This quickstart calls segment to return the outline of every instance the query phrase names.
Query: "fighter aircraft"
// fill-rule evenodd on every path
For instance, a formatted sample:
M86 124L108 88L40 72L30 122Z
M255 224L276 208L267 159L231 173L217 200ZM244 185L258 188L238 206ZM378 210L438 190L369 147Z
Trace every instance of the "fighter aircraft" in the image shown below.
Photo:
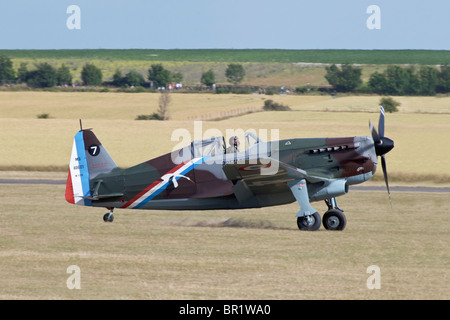
M337 204L336 197L347 194L351 185L363 183L372 177L377 167L377 156L381 156L381 163L389 199L390 195L385 156L394 146L394 141L384 136L385 116L382 106L377 131L369 121L371 136L363 136L336 138L297 138L265 142L253 133L245 133L246 150L228 154L225 139L221 137L193 141L187 146L129 168L123 169L118 167L91 129L83 130L81 126L74 139L66 188L65 197L69 203L86 206L105 207L110 211L103 216L104 222L113 222L113 208L171 210L208 210L257 208L298 202L300 209L296 214L298 229L314 231L319 229L322 223L326 230L344 230L347 219ZM328 208L322 217L309 203L324 200Z

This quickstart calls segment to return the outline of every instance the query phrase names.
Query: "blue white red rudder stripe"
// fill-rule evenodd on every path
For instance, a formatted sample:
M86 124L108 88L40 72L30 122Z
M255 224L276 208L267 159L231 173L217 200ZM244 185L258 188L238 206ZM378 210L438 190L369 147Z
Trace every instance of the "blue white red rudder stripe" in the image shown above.
M73 146L69 166L69 173L67 181L65 197L68 202L73 204L90 206L93 202L87 198L91 196L90 185L90 179L95 178L98 174L110 172L118 166L115 163L91 130L81 130L74 136Z

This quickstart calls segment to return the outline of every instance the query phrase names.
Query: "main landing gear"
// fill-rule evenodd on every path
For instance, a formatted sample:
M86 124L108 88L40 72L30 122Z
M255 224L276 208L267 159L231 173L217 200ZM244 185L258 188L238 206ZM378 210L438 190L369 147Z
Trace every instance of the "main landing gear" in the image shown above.
M328 207L328 211L325 212L322 219L323 225L325 229L330 230L342 230L345 228L346 224L346 218L342 211L337 205L336 199L335 198L331 198L331 199L324 200Z
M113 213L114 208L110 208L110 212L106 213L103 217L104 222L113 222L114 218Z
M297 218L297 224L299 229L309 231L315 231L320 228L321 222L326 230L337 231L341 231L345 229L346 223L346 218L342 211L338 206L335 198L330 199L324 200L328 207L328 211L326 211L321 220L320 213L316 212L312 214L303 216Z
M318 212L316 212L311 215L304 216L300 217L297 218L297 225L300 230L311 231L315 231L319 229L321 224L321 218Z
M307 184L305 179L300 179L296 181L289 181L288 185L292 193L300 206L300 210L296 213L297 219L297 227L301 230L315 231L319 229L322 221L324 227L328 230L343 230L346 225L346 218L342 211L337 205L336 198L325 199L325 202L328 207L328 211L325 212L322 219L317 211L313 208L311 206L309 202L309 197L307 189Z

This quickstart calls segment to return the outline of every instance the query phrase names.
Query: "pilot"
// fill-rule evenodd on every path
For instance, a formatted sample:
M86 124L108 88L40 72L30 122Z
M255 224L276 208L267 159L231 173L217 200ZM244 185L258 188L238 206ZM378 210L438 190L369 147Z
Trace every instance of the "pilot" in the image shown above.
M229 144L230 146L226 149L226 153L234 153L239 152L239 144L240 146L239 138L236 136L231 136L229 140Z

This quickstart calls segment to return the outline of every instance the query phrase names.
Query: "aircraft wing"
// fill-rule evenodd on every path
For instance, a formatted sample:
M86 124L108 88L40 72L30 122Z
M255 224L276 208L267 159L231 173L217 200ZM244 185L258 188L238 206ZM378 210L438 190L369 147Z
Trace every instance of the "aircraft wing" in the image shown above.
M292 180L304 179L311 183L314 183L322 181L328 181L329 178L318 175L309 173L306 171L273 158L268 157L266 158L259 158L245 161L245 163L228 163L223 166L223 170L229 180L240 180L238 179L251 180L272 181L282 179L286 182Z
M275 159L269 157L244 161L246 163L228 163L223 166L223 170L227 178L234 182L233 192L241 203L256 195L264 195L288 192L290 193L288 182L293 181L297 181L303 179L310 183L325 182L329 181L330 178L313 175L304 170Z

